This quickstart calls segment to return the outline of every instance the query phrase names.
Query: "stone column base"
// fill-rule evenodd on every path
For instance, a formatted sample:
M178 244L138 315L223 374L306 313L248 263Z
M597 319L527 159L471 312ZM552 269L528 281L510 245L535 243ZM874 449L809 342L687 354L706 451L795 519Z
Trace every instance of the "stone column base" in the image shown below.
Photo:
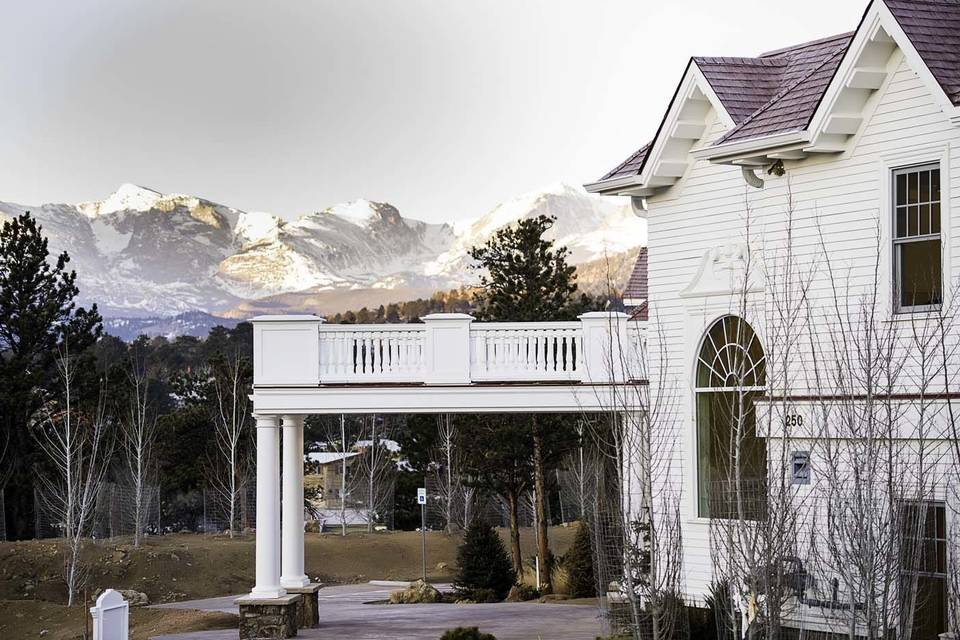
M242 597L235 601L239 608L239 640L281 640L296 637L299 625L298 621L299 609L302 598L299 594L289 594L278 598L261 598L249 596Z
M322 585L318 583L311 583L302 587L287 587L286 589L289 594L297 594L302 597L298 606L298 620L299 628L303 629L308 628L317 628L319 625L318 592Z

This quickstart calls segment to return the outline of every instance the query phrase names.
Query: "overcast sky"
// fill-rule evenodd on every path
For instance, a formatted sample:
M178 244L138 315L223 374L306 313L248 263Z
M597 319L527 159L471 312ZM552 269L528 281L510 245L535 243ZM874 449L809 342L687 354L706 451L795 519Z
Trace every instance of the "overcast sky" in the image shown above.
M395 203L404 215L434 221L472 217L513 196L557 181L586 183L613 166L653 135L690 55L750 55L855 28L867 0L656 0L474 0L260 0L0 0L0 199L27 204L102 199L123 182L201 196L243 209L271 211L287 218L359 197Z

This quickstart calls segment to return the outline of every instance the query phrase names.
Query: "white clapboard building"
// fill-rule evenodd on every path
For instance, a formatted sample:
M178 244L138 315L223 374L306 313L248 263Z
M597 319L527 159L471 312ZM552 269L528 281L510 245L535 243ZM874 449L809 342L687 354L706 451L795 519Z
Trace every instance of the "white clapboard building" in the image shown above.
M925 640L957 626L955 490L958 470L955 419L960 418L957 288L960 275L960 3L956 0L873 0L854 31L746 58L692 57L653 139L587 189L593 193L631 197L637 212L648 220L649 376L652 392L666 398L653 427L674 437L657 439L658 454L673 460L654 481L654 496L678 496L683 551L682 592L701 600L720 579L742 582L732 590L747 601L745 617L755 616L780 589L784 621L795 627L876 637L894 628ZM761 577L765 561L779 566L782 585L772 586ZM776 29L776 11L769 11L770 29Z

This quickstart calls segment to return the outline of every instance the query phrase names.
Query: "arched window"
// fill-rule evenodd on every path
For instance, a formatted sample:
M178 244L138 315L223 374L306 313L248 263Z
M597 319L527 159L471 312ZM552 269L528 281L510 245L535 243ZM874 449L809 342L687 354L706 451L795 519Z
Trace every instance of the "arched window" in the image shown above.
M766 362L762 346L752 327L743 319L731 315L719 319L707 330L700 348L696 366L698 509L700 517L759 519L765 511L767 468L766 440L757 437L754 401L766 388Z

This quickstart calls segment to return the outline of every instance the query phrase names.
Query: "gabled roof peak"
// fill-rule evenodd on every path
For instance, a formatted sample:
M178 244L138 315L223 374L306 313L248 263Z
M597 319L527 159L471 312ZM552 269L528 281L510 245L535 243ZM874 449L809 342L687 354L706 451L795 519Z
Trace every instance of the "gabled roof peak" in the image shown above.
M891 73L885 68L899 49L956 125L960 122L960 0L871 0L856 30L769 51L755 57L693 56L653 142L643 147L587 189L594 192L645 196L677 182L688 168L684 153L726 164L762 165L773 159L797 160L815 153L840 154L865 120L858 112L872 93L881 89ZM689 103L691 86L699 92L698 105L705 95L727 127L724 135L707 146L699 147L691 139L700 140L710 123L701 120L703 108L674 109L672 105Z

